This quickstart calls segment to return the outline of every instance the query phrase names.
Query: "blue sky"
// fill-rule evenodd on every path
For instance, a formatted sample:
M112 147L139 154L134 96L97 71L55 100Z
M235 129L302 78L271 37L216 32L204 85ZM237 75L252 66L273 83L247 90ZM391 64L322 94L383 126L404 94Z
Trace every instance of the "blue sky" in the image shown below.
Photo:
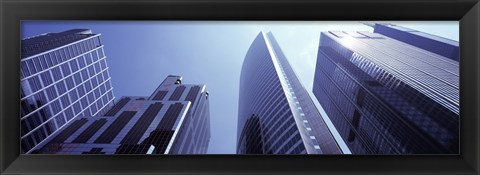
M272 32L300 80L316 102L312 92L313 78L320 32L331 30L356 31L373 31L373 29L356 21L328 22L310 21L176 21L22 21L22 38L50 32L59 32L70 29L77 28L91 29L93 33L101 33L111 77L114 90L114 95L118 98L122 96L149 96L167 75L173 74L183 76L183 84L206 84L210 96L211 136L208 153L215 154L234 154L236 146L237 116L240 70L247 51L256 35L261 31ZM413 22L401 21L392 23L458 41L459 35L459 21L421 21ZM318 102L316 103L336 138L340 138ZM344 143L340 140L340 145L344 151L349 152Z

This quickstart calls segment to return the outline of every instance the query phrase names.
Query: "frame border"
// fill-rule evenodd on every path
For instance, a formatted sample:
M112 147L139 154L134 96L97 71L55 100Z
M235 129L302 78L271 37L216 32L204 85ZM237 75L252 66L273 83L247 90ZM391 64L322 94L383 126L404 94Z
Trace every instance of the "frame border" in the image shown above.
M157 1L151 0L95 0L0 0L0 141L0 174L88 174L107 173L118 174L172 174L317 174L321 173L330 174L479 174L480 170L479 154L480 78L480 0L391 0L387 2L380 0L325 0L321 1L307 0L164 0ZM428 155L424 156L404 155L316 155L173 155L144 156L140 155L87 155L83 156L61 155L19 155L19 132L11 132L19 130L19 95L20 20L257 20L378 20L460 20L461 75L460 79L461 127L461 155Z

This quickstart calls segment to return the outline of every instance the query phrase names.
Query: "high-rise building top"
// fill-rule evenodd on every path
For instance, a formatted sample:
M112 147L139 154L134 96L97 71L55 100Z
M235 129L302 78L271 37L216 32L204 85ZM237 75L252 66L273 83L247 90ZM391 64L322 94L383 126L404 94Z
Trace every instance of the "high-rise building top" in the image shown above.
M64 129L55 135L35 153L66 154L206 154L210 136L209 110L208 93L205 85L185 84L181 84L182 77L178 76L170 75L161 83L151 96L133 96L123 97L111 108L103 115L82 117L78 118Z
M400 41L414 46L445 57L459 62L460 55L459 48L459 43L456 41L442 37L426 33L419 31L396 25L392 24L376 23L374 27L374 32L381 34Z
M22 46L22 58L26 58L31 56L37 54L53 49L84 39L92 36L99 35L97 34L93 34L91 30L87 29L72 29L63 32L55 33L48 33L35 36L23 39L21 44ZM99 39L97 44L100 44Z
M313 92L325 110L353 154L438 154L459 153L459 63L454 59L434 53L427 48L417 46L416 42L412 40L403 41L400 35L394 39L380 33L360 32L329 31L321 33L314 82Z
M247 53L242 68L240 80L239 105L237 136L237 153L245 154L342 154L340 149L310 97L296 76L289 64L272 34L268 34L261 32L255 39Z
M74 118L80 116L90 116L101 114L107 108L113 104L114 97L111 84L106 58L100 39L100 34L92 34L90 30L82 29L75 29L59 33L53 33L36 36L22 40L21 77L21 118L21 153L28 153L39 144L58 130L63 127Z

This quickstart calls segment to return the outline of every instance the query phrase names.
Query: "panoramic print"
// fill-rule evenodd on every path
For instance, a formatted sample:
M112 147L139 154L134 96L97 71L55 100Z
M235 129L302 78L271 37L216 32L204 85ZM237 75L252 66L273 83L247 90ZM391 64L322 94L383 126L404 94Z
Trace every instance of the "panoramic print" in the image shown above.
M21 91L20 89L21 154L266 154L325 154L394 155L417 154L459 154L459 59L459 21L206 21L21 21Z

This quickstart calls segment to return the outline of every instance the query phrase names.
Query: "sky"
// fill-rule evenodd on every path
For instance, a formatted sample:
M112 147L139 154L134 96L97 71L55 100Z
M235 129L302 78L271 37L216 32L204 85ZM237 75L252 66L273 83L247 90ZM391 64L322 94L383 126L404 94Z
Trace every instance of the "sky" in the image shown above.
M101 33L101 38L107 58L114 94L117 99L123 96L149 96L167 75L179 75L183 77L182 84L205 84L209 94L210 105L211 137L207 154L235 154L236 147L239 83L241 67L248 48L260 31L266 32L271 31L301 82L314 100L329 128L345 153L351 153L348 149L312 92L314 72L319 41L320 32L333 30L340 31L373 31L373 29L361 23L370 21L349 21L333 22L311 21L21 21L21 39L49 32L60 32L71 29L91 29L93 33ZM395 24L457 41L459 40L459 21L381 21Z

